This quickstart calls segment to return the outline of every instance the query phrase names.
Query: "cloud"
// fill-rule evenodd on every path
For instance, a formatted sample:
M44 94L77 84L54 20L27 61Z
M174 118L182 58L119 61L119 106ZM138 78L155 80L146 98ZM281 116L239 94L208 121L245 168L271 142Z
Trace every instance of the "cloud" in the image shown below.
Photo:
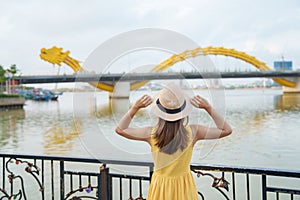
M50 64L40 60L39 55L40 49L44 47L49 48L55 45L71 51L72 57L83 61L99 44L117 34L139 28L149 27L175 30L191 38L202 46L223 46L250 53L271 65L273 60L277 59L281 51L294 62L294 66L300 66L299 54L300 28L300 2L296 0L282 1L271 1L247 0L242 2L237 0L229 0L225 1L219 0L184 0L174 1L168 0L164 1L154 0L150 1L136 0L112 1L101 1L95 0L83 1L79 0L65 1L56 0L48 1L31 0L23 1L13 0L9 1L1 1L0 26L0 64L6 66L15 63L19 66L24 74L42 74L53 73L53 69Z

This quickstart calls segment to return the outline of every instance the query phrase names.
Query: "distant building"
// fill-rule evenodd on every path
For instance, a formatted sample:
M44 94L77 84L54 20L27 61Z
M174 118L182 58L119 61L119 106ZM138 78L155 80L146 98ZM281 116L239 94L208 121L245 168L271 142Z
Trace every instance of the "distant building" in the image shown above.
M275 71L291 71L292 69L292 61L274 61L274 67Z

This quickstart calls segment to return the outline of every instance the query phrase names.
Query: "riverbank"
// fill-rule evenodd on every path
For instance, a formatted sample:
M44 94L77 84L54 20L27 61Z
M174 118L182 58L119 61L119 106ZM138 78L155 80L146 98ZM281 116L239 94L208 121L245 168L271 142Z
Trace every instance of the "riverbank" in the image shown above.
M0 97L0 111L11 109L18 109L23 108L23 107L25 103L25 98L19 95L11 95L1 94Z

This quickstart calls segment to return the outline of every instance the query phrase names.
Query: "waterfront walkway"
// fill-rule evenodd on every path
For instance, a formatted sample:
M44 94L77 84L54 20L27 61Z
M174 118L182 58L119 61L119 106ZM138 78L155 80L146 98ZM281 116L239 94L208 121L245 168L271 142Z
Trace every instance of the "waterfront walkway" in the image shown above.
M0 98L0 111L3 110L12 109L16 109L23 108L23 107L25 103L25 99L24 97L20 97L14 98L4 97L6 98Z

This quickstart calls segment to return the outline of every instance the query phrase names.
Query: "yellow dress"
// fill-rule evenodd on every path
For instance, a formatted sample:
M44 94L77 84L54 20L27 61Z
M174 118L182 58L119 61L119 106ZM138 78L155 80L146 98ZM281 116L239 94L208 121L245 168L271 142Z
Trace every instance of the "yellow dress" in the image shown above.
M147 200L198 200L198 195L194 179L191 173L190 168L190 163L193 149L191 128L188 126L185 128L187 129L190 141L188 147L182 151L179 149L174 153L170 155L159 151L159 147L155 146L155 140L152 133L150 141L155 170L152 176L150 187L148 193Z

